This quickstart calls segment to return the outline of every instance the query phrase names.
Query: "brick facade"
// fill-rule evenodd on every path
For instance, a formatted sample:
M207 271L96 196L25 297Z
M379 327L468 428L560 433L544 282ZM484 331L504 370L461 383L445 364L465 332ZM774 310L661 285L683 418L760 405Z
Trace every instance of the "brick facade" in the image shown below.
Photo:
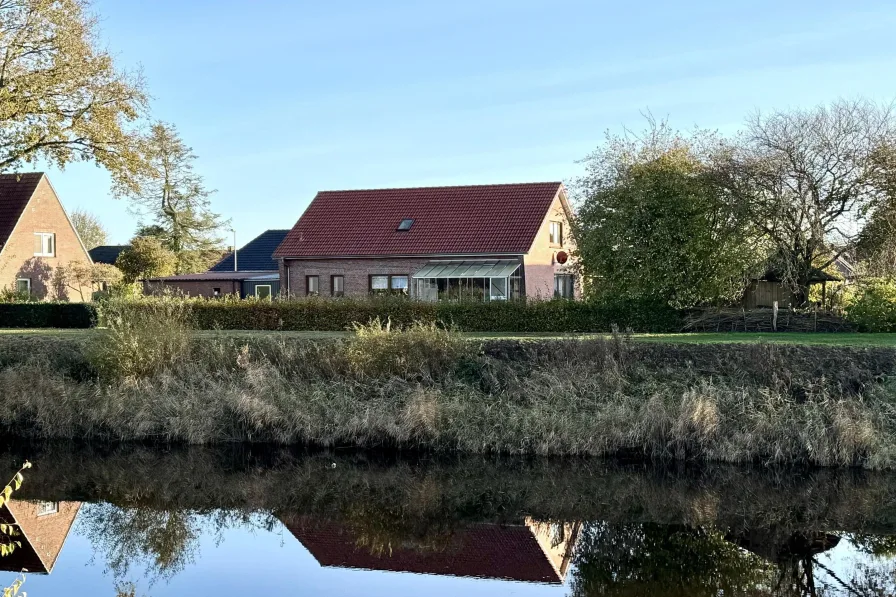
M32 295L39 299L58 299L81 302L81 293L77 289L53 287L53 275L56 267L73 262L91 263L90 257L80 241L47 177L43 175L32 196L8 240L0 253L0 288L15 288L17 278L27 278L31 280ZM49 232L55 234L55 255L51 257L35 257L35 232ZM85 287L83 299L89 301L92 297L92 289Z
M462 260L467 259L483 259L484 256L472 256L431 257L386 257L341 259L337 258L319 259L289 259L281 260L280 278L282 282L281 293L293 296L304 296L307 292L306 284L307 276L319 275L320 292L321 296L331 296L331 275L344 275L344 292L346 296L362 296L370 293L370 275L407 275L409 279L409 293L413 296L415 291L412 275L430 261L436 259ZM490 256L487 258L517 259L521 256L506 255L504 256Z
M43 570L31 569L32 572L49 572L53 569L67 537L74 523L82 503L69 501L46 503L55 506L57 512L42 515L40 509L43 502L18 500L14 499L8 502L7 507L24 538L17 539L28 544L23 549L31 548L40 559Z
M144 295L160 294L167 288L176 292L179 291L191 297L214 297L214 288L219 288L221 295L233 294L240 295L241 282L234 280L188 280L166 281L144 280Z

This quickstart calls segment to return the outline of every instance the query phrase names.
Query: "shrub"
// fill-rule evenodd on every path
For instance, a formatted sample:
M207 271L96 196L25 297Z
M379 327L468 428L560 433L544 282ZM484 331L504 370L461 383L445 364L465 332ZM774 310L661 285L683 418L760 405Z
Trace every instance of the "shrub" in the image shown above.
M103 303L99 313L101 322L107 329L91 337L86 348L87 359L102 379L110 380L142 377L159 372L182 359L189 353L192 324L188 301L167 297L159 299L133 301L109 300Z
M19 303L0 303L0 327L17 328L90 328L96 323L96 309L92 304L78 303L23 302Z
M862 332L896 332L896 280L888 279L871 280L862 285L852 303L847 310L847 319L856 325Z

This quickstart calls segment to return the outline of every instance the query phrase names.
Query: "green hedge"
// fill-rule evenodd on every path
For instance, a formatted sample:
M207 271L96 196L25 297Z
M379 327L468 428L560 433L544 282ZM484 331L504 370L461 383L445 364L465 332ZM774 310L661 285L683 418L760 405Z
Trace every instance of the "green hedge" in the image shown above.
M200 329L278 330L304 330L339 331L349 329L355 323L366 323L378 317L383 321L390 320L393 325L406 325L415 321L436 322L472 332L607 332L614 326L639 332L671 332L680 330L682 325L681 314L669 306L639 303L620 303L616 304L567 301L563 300L532 302L517 301L482 303L418 302L405 299L301 299L285 301L196 301L193 305L193 316Z
M93 305L82 303L0 303L0 328L90 328L96 323L96 310Z

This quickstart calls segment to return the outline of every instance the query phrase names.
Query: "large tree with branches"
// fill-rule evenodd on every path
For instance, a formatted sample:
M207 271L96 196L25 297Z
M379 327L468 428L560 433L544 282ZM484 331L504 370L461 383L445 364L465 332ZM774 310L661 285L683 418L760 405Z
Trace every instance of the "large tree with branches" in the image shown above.
M865 100L841 100L828 105L806 110L797 110L751 115L745 130L718 164L719 182L733 200L742 204L750 225L767 241L770 252L770 267L795 293L799 305L807 300L810 283L815 273L828 267L853 244L869 214L886 201L889 161L880 159L881 153L894 146L896 123L893 105L881 105Z
M94 161L114 173L132 170L139 165L139 157L135 150L135 134L130 125L142 115L147 105L140 76L117 69L110 54L99 46L96 18L91 14L87 0L0 0L0 171L10 171L40 159L61 168L73 161Z

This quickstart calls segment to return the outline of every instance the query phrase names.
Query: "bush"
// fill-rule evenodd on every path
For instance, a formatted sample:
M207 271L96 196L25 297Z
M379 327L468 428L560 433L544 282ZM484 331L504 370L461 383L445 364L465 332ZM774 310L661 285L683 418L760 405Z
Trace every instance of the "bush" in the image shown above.
M279 301L260 301L196 300L191 303L197 327L201 329L294 330L344 331L358 324L365 324L375 320L390 321L393 326L406 327L416 322L435 323L445 327L454 327L467 332L549 332L565 333L610 331L614 326L639 332L669 332L681 330L682 314L667 305L635 302L579 302L562 300L544 301L470 302L420 302L397 297L325 299L312 297Z
M866 282L859 290L855 298L847 310L847 319L856 325L862 332L896 332L896 280L888 279L879 279Z
M97 316L95 307L91 304L77 303L25 302L21 303L0 303L0 327L9 328L88 328L94 326Z
M192 327L189 303L180 299L163 298L158 299L134 301L110 300L103 303L99 313L101 324L108 329L91 337L86 348L87 359L101 379L110 380L144 377L161 371L185 357L189 353Z

